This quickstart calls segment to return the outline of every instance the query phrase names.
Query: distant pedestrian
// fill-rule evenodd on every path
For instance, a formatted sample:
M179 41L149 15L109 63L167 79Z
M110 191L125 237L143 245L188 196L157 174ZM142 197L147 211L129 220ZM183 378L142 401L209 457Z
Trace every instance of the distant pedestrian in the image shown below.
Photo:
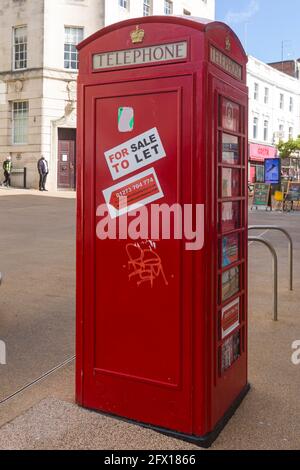
M47 189L45 188L48 172L49 174L49 169L47 160L43 157L45 156L40 156L42 157L38 160L38 164L37 165L40 178L39 183L39 190L42 191L47 191Z
M3 183L4 186L9 187L11 186L11 177L12 165L11 158L9 155L5 161L4 161L3 165L4 175L5 179Z

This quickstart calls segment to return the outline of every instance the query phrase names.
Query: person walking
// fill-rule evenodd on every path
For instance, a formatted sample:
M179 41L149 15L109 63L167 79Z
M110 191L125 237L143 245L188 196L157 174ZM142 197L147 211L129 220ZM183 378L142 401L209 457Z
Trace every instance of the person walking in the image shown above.
M6 160L4 161L3 165L4 175L5 179L3 183L4 186L9 187L11 186L11 175L12 167L11 156L8 156Z
M45 156L40 156L42 157L38 160L38 164L37 165L40 178L39 183L39 190L42 191L47 191L47 189L45 188L48 172L49 174L49 169L47 160L43 157Z

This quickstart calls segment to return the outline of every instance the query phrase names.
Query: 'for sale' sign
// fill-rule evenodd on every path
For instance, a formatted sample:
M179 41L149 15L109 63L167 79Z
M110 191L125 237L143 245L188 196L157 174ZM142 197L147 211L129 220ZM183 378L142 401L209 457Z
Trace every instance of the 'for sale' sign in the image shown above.
M115 180L120 178L165 157L166 155L165 151L158 132L157 127L150 130L106 152L105 153L105 157L113 179Z

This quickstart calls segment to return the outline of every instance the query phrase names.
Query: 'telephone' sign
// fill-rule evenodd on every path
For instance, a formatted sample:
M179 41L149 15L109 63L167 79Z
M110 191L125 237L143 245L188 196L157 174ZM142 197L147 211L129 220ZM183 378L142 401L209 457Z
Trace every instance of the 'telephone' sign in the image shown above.
M118 67L159 63L169 61L175 61L182 60L187 58L187 44L186 40L181 42L151 46L148 47L102 53L103 54L97 54L93 56L93 66L94 70L106 69Z

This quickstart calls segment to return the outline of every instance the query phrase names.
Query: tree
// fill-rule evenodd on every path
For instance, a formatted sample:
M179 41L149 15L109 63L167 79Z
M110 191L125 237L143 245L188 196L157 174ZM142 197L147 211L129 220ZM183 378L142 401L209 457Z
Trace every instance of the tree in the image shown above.
M295 153L300 151L300 136L298 136L297 139L290 139L286 142L281 141L277 144L277 148L282 159L289 158Z

